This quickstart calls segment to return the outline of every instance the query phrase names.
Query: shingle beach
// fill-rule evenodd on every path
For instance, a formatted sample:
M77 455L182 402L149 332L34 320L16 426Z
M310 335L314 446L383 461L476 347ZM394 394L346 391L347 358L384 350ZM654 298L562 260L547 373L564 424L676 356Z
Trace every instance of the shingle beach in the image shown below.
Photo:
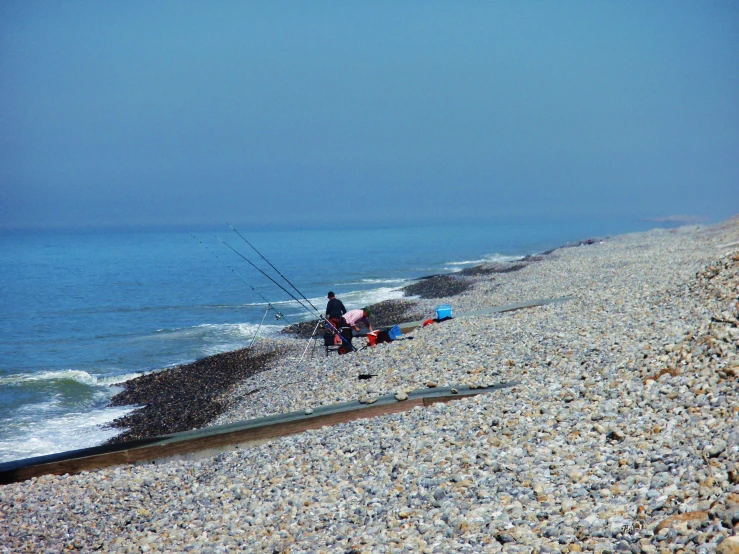
M535 299L573 297L566 302L500 314L454 319L419 329L397 341L348 355L324 357L321 346L297 365L306 342L288 338L264 342L289 351L234 388L218 424L389 394L435 386L480 385L517 381L517 386L470 398L324 428L226 452L60 476L46 476L0 487L0 552L57 552L68 550L115 552L527 552L739 552L739 217L712 227L685 227L605 238L522 261L511 271L470 271L471 287L456 296L418 301L413 309L432 316L435 304L450 303L456 314ZM358 374L376 375L359 381Z

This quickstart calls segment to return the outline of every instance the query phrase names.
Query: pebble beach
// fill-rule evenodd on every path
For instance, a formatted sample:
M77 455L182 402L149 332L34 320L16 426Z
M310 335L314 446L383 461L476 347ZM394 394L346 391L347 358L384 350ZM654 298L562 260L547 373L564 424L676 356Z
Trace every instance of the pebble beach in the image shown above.
M604 238L522 260L508 267L484 266L456 278L464 282L451 297L413 298L407 313L433 315L436 304L452 304L455 318L416 330L399 340L343 356L324 356L322 345L304 355L306 342L290 337L260 342L263 367L249 368L218 402L226 408L212 423L225 423L361 399L367 401L429 387L517 382L514 387L430 407L318 429L230 451L59 476L50 475L0 487L0 552L289 552L293 553L456 552L716 552L739 553L739 217L712 227L691 226ZM456 317L466 312L531 300L563 297L566 302L476 317Z

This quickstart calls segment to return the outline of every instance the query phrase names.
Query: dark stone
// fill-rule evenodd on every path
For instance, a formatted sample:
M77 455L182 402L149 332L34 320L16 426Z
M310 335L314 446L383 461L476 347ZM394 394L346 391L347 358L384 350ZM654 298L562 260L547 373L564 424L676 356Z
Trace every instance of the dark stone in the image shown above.
M374 328L378 328L392 326L401 323L420 320L424 318L424 314L418 309L418 303L412 300L395 299L380 302L369 306L371 313L370 319Z
M308 321L300 322L284 328L279 331L283 334L288 334L297 335L302 338L306 339L311 336L319 320L315 319ZM323 332L319 327L318 332L322 334Z
M541 261L545 257L550 255L560 249L578 247L596 244L607 240L609 237L603 238L590 238L573 243L569 243L547 250L535 255L528 255L523 258L522 261L529 262Z
M514 537L512 535L504 533L500 533L495 535L495 539L502 545L510 543L515 543L516 541Z
M456 295L466 291L472 287L473 282L461 277L453 275L436 275L406 286L402 289L407 296L418 296L425 299L429 299L442 298Z
M457 273L458 275L471 276L480 276L494 274L511 273L523 269L527 265L524 263L495 263L488 265L481 265L467 268Z

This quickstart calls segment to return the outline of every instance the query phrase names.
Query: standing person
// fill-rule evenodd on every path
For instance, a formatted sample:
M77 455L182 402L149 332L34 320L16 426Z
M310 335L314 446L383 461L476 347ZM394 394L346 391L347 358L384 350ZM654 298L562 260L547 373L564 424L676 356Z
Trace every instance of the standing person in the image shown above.
M328 302L326 307L326 311L325 315L327 319L335 319L340 320L347 311L342 301L336 298L334 292L330 291L328 294Z
M348 349L342 345L340 340L337 341L338 336L334 332L334 328L341 336L345 336L342 328L346 325L342 317L347 311L342 301L336 298L334 292L330 291L328 294L328 301L325 312L325 317L331 325L327 327L324 336L324 345L329 346L338 344L343 347L343 351L340 347L339 353L345 353Z

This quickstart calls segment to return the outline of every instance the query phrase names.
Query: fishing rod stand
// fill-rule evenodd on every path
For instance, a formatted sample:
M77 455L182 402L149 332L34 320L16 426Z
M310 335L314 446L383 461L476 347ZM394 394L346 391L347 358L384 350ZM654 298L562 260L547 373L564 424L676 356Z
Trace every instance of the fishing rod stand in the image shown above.
M316 333L318 329L323 322L319 319L316 324L308 340L305 348L296 366L296 370L298 369L310 346L311 341L315 340L313 348L311 352L311 357L312 359L318 340L316 337Z
M247 360L252 350L254 343L257 337L259 331L267 315L272 308L270 304L266 309L262 319L252 339L247 351Z

